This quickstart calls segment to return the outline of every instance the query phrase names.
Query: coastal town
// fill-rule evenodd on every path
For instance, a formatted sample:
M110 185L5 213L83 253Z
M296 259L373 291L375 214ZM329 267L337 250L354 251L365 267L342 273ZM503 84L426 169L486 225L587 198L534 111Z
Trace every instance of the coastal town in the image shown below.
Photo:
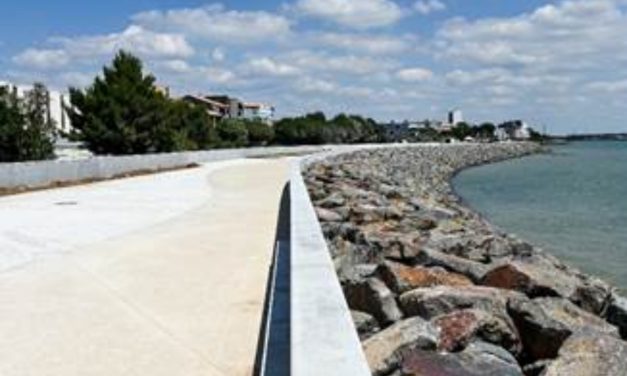
M439 141L448 143L461 142L525 141L533 139L539 140L542 136L522 120L509 120L496 125L490 122L484 122L478 125L472 125L465 121L461 110L453 109L441 120L404 121L394 122L372 122L377 129L378 142L424 142ZM26 99L36 85L42 90L43 103L40 110L45 121L54 132L54 142L57 157L63 159L82 158L87 157L92 154L79 143L70 141L75 130L68 112L73 107L69 100L69 94L46 89L45 85L38 83L33 86L17 85L0 81L0 87L8 98L13 98L14 101ZM270 104L255 102L247 102L236 97L223 94L186 94L172 99L204 110L207 118L206 128L216 129L219 124L227 124L231 121L246 121L246 126L260 122L271 128L281 119L276 119L276 108ZM171 98L170 88L156 85L153 90L167 98Z

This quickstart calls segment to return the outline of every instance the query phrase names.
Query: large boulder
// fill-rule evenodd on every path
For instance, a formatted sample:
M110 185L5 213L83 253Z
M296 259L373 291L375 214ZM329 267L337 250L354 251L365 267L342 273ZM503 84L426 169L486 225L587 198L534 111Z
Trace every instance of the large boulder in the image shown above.
M561 298L538 298L533 300L519 299L512 299L508 305L508 311L520 333L526 355L533 360L554 358L565 340L574 333L583 330L594 330L609 335L618 337L617 329L599 318L581 309L569 301Z
M523 374L515 359L504 350L492 345L483 343L471 344L467 349L460 353L440 353L421 351L415 351L408 355L403 363L402 376L522 376Z
M321 207L317 207L316 206L315 211L320 222L340 222L344 221L345 218L337 212L329 209L326 209Z
M480 339L486 342L492 343L506 349L511 353L518 354L521 349L521 343L516 329L511 321L508 317L503 317L496 314L491 314L481 310L469 309L456 311L434 318L432 322L436 328L440 329L440 340L438 349L442 351L453 352L462 350L470 343Z
M471 279L473 282L477 283L481 281L490 268L489 266L478 262L472 261L459 257L451 255L432 249L423 247L415 254L415 263L420 265L432 267L441 267L452 272L464 275Z
M621 336L625 339L627 339L627 299L614 294L612 296L606 312L606 318L608 322L618 327L620 331Z
M455 287L447 286L438 286L431 288L419 288L405 293L400 296L399 301L402 311L408 316L418 316L428 319L455 311L470 308L479 309L491 313L497 313L504 317L506 316L507 302L511 299L520 299L525 298L520 294L515 292L493 288L480 286Z
M559 296L567 298L571 297L574 293L580 281L577 277L566 271L558 268L545 257L538 255L528 257L518 258L504 264L499 265L488 271L481 282L482 285L514 290L520 291L531 297L554 296Z
M438 332L431 324L420 318L416 317L401 321L387 328L371 337L363 342L363 349L373 375L387 375L395 370L399 368L406 354L416 349L435 350L438 342Z
M389 259L401 262L413 263L420 251L422 246L422 238L420 234L408 233L410 234L392 231L385 231L381 229L373 230L369 229L358 234L355 242L358 247L365 247L371 253L375 254L378 260Z
M559 355L556 360L550 363L542 375L547 376L624 376L627 372L627 343L615 337L601 334L593 331L585 331L574 334L566 340L559 351Z
M376 271L376 275L390 287L395 293L400 294L419 287L430 287L439 285L458 286L469 286L474 284L468 278L460 274L447 272L443 270L434 268L427 268L419 266L411 267L398 263L387 261L380 264Z
M351 309L368 313L375 317L381 326L386 326L401 319L402 314L397 305L393 294L386 286L383 282L375 278L369 278L362 280L350 280L345 282L343 286L344 293L348 304Z

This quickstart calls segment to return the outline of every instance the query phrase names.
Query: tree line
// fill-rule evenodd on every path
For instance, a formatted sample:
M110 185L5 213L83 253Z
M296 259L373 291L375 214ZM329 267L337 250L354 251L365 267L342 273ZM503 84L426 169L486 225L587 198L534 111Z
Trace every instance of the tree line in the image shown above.
M341 114L329 120L320 112L298 117L285 118L272 125L257 119L226 118L216 123L202 106L170 98L157 88L155 76L144 73L142 61L128 52L119 51L109 66L104 67L102 73L85 89L69 88L69 105L65 108L72 125L71 133L61 135L73 141L81 142L89 151L99 155L119 155L170 152L189 150L203 150L216 148L258 146L277 144L286 145L340 143L383 142L383 132L373 120L354 115ZM47 115L47 90L43 85L38 84L22 99L4 89L0 92L0 162L46 159L53 157L55 139L58 135L55 131L55 125Z

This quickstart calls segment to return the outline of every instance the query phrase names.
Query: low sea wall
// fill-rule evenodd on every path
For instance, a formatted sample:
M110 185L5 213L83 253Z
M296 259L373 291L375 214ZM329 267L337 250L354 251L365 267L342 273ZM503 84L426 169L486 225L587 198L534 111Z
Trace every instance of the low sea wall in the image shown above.
M297 147L265 147L238 149L226 149L203 151L122 156L105 156L73 161L43 161L12 163L0 163L0 189L14 189L19 188L26 189L44 187L60 183L66 183L106 179L136 172L156 171L181 167L192 164L242 158L267 157L276 155L321 152L329 147L315 146L299 146Z
M522 143L503 144L417 145L367 148L350 152L344 150L306 158L302 168L302 178L295 170L292 177L293 195L303 202L293 209L292 216L300 218L292 226L292 237L301 238L291 255L304 262L292 262L292 325L297 330L292 333L292 370L294 375L308 374L305 368L324 363L324 372L317 374L434 375L451 373L469 375L620 375L627 366L627 302L607 283L574 269L534 246L500 231L466 206L450 187L450 180L460 169L540 152L538 145ZM302 198L306 186L312 202ZM365 371L361 362L368 362L369 370ZM338 288L343 293L344 301L338 298ZM346 332L349 325L354 332L353 336ZM361 345L355 343L355 335L359 336Z

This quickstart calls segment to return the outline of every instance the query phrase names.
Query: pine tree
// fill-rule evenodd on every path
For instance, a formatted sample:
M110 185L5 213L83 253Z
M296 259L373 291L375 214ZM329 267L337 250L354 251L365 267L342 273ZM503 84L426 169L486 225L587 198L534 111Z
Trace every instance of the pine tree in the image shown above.
M70 88L70 99L71 105L68 111L74 129L72 138L84 142L87 148L97 154L140 154L150 152L171 151L181 144L173 139L180 137L168 122L169 100L156 90L154 77L143 73L142 62L136 57L121 50L115 57L111 66L104 68L102 77L97 77L92 85L85 90Z

